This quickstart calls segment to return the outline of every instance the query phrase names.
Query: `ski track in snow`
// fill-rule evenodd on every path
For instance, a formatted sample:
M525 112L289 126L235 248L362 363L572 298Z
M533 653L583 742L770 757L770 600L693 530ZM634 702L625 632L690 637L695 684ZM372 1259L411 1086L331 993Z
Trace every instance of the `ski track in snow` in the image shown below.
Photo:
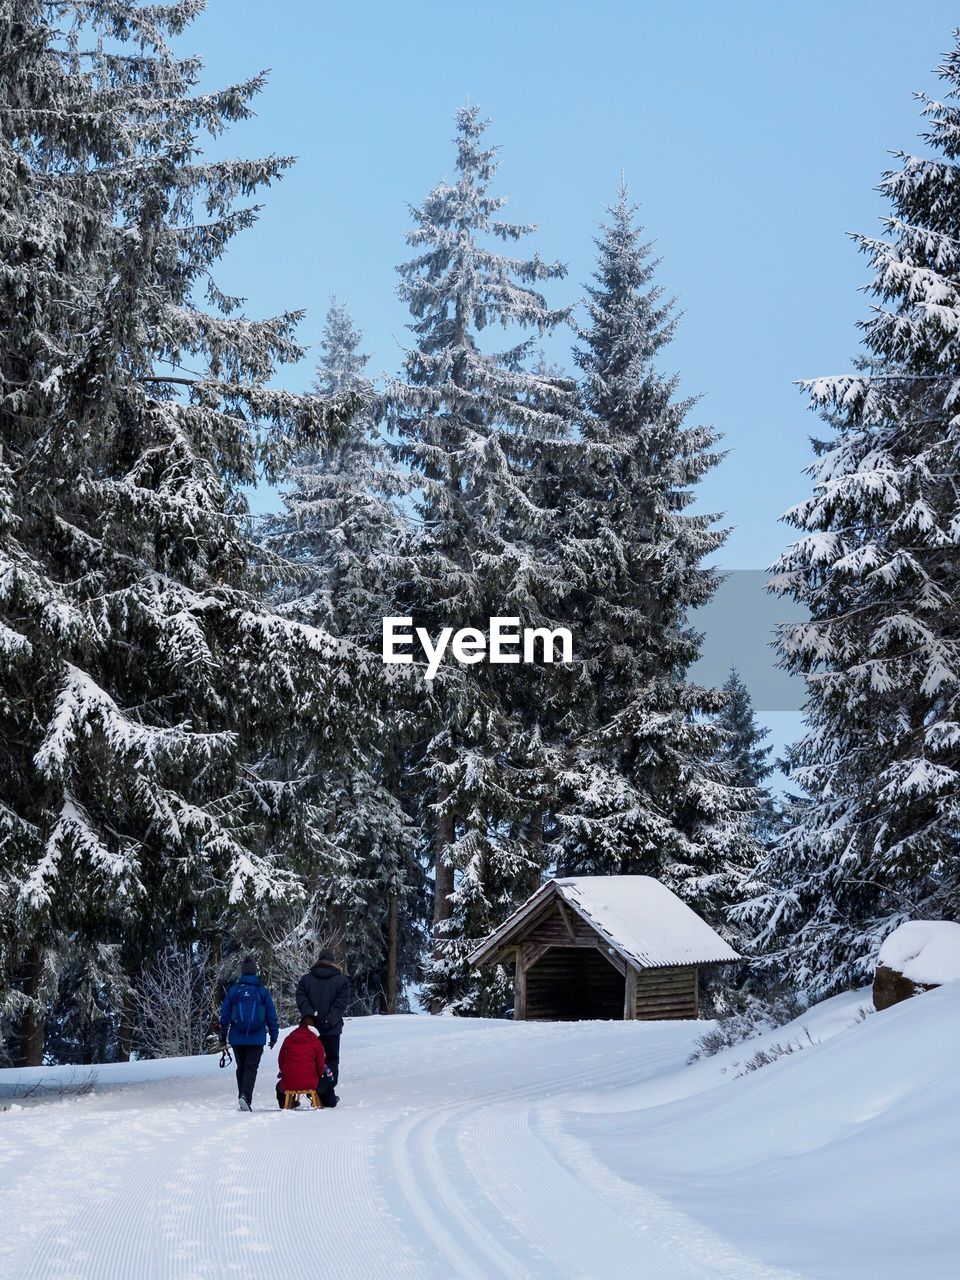
M85 1098L40 1104L4 1117L0 1140L0 1183L5 1223L0 1245L0 1277L19 1280L303 1280L321 1273L336 1280L495 1280L785 1280L789 1273L758 1264L666 1202L605 1169L569 1131L567 1108L581 1095L609 1091L683 1063L690 1031L649 1025L639 1054L643 1027L584 1023L560 1041L548 1024L457 1024L453 1020L371 1019L349 1025L344 1040L342 1107L334 1111L282 1113L271 1108L276 1055L265 1054L252 1116L233 1111L232 1076L205 1059L183 1078L107 1089Z

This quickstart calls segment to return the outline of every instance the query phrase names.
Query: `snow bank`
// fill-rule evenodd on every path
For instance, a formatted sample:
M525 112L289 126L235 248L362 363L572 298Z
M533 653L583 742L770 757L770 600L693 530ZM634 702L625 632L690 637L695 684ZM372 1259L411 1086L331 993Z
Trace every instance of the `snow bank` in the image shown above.
M644 1109L691 1097L735 1080L746 1071L746 1063L760 1051L776 1053L778 1048L822 1043L858 1025L873 1009L870 987L853 992L844 993L813 1006L792 1022L757 1035L710 1056L700 1058L683 1069L659 1074L651 1079L644 1079L615 1093L601 1094L583 1101L582 1106L585 1111L610 1112L634 1107ZM715 1025L712 1021L685 1024L696 1028L697 1037Z
M916 921L902 924L888 936L881 947L877 963L900 973L911 982L924 985L937 985L960 980L960 924L948 921Z
M102 1086L152 1083L172 1078L208 1076L218 1071L219 1051L216 1055L205 1055L193 1057L158 1059L86 1066L68 1065L0 1069L0 1098L31 1090L68 1093L89 1085Z
M960 1139L960 987L951 984L897 1005L880 1015L861 1017L857 1007L868 1004L865 992L817 1005L790 1026L730 1049L667 1080L653 1080L629 1090L619 1111L611 1097L604 1106L561 1119L569 1140L621 1177L648 1188L763 1261L818 1280L902 1280L906 1276L951 1280L956 1274L956 1155ZM805 1040L806 1047L743 1075L743 1062L757 1047L776 1040Z

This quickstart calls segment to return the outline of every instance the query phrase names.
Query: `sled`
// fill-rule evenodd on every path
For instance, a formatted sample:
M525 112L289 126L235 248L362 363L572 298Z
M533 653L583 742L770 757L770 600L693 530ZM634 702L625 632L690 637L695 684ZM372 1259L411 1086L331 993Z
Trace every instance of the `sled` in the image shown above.
M299 1101L304 1095L310 1099L312 1109L323 1109L316 1090L312 1089L304 1090L284 1090L284 1104L283 1109L292 1109L294 1101Z

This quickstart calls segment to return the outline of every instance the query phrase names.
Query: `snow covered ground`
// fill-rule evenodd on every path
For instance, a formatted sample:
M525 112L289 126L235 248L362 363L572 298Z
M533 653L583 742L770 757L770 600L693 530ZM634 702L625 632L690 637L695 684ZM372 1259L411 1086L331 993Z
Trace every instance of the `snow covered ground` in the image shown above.
M62 1098L36 1093L0 1116L0 1275L21 1280L298 1280L302 1277L387 1278L588 1277L594 1280L952 1279L957 1273L956 1158L960 1137L960 983L863 1019L857 1013L863 997L845 996L815 1008L796 1024L688 1067L684 1064L704 1024L521 1024L413 1017L355 1019L345 1033L341 1109L280 1114L271 1097L275 1055L267 1053L252 1116L234 1112L233 1079L212 1057L100 1068L92 1095ZM793 1040L808 1046L757 1071L739 1074L758 1046ZM0 1091L40 1079L49 1086L77 1073L48 1070L0 1073Z

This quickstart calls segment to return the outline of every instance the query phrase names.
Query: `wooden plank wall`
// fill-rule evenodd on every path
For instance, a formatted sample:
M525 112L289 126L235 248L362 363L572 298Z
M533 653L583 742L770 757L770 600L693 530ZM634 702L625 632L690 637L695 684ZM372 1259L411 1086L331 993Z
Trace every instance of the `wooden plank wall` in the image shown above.
M698 1017L698 974L696 966L686 966L642 970L637 973L635 1018L646 1020L667 1019L692 1019Z

